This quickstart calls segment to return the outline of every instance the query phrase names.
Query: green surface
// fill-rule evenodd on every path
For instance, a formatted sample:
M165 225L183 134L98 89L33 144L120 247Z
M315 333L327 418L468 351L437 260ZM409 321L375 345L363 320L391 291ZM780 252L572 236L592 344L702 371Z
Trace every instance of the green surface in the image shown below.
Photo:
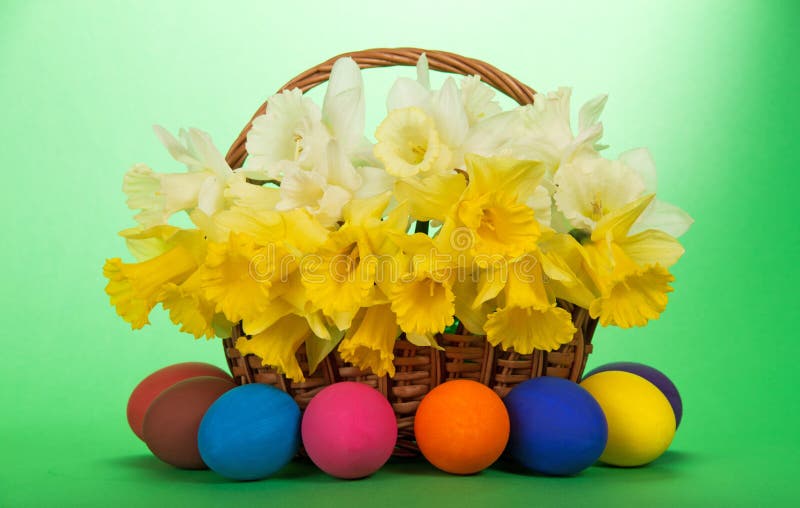
M2 322L5 344L0 380L0 506L287 506L314 501L315 505L382 506L386 504L512 506L580 505L713 506L796 505L798 398L794 372L799 353L796 333L799 244L797 222L800 163L797 151L799 11L797 2L502 2L440 2L408 0L400 3L272 2L73 2L5 0L0 6L0 72L3 263ZM590 366L617 360L643 361L665 370L683 392L686 416L669 453L647 468L628 470L596 467L571 480L533 477L498 469L465 478L447 476L422 463L394 463L367 481L339 482L297 463L278 478L249 484L226 483L212 473L175 471L156 461L128 429L123 412L130 389L147 373L174 362L196 360L224 364L220 344L182 337L157 310L151 326L135 334L113 313L102 290L101 266L104 258L124 253L116 231L133 224L120 190L122 173L136 161L164 171L181 170L152 136L150 125L203 127L225 148L263 99L294 75L339 52L370 47L408 45L444 49L487 60L542 91L573 84L577 103L603 91L611 94L604 120L612 154L640 144L651 147L660 170L660 197L686 207L697 223L683 239L688 252L676 267L676 289L663 319L639 330L599 329ZM367 72L369 123L376 125L393 72Z

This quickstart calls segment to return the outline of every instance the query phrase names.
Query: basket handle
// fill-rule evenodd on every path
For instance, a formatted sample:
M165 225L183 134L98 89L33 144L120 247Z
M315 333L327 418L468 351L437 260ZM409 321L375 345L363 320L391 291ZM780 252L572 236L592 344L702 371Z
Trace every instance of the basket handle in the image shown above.
M478 75L481 80L522 105L531 104L536 93L533 89L491 65L482 61L442 51L413 48L377 48L367 50L345 53L334 57L302 73L281 87L279 91L298 88L304 93L328 80L335 61L343 57L351 57L361 69L394 66L415 66L420 55L426 53L430 69L463 75ZM247 155L245 146L247 135L252 125L252 120L266 111L267 105L266 100L258 109L233 143L226 156L227 163L234 169L241 167Z

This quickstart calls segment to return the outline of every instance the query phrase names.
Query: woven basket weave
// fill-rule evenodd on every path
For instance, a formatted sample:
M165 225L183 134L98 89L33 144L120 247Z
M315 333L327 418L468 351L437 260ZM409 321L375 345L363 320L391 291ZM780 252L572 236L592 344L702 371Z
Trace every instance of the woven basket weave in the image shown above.
M592 349L591 340L596 324L586 310L566 302L559 302L560 306L570 312L577 330L571 342L552 352L538 351L525 355L491 346L483 336L472 335L460 326L456 333L439 335L438 340L444 351L426 347L418 347L404 340L397 340L394 351L395 378L379 377L343 361L335 350L324 360L313 374L308 374L308 363L302 346L296 354L306 378L305 382L293 382L270 368L261 366L261 359L253 355L242 356L234 346L236 339L242 336L241 327L235 327L230 338L223 340L226 358L233 377L238 384L261 383L272 385L291 394L303 410L317 392L331 384L343 381L356 381L375 387L391 402L397 418L399 435L395 455L406 456L418 453L413 434L414 414L422 398L437 385L452 379L471 379L487 385L502 397L516 385L528 379L543 376L554 376L577 381L583 373L587 358ZM536 91L485 62L450 53L409 48L393 49L375 49L342 54L306 71L284 85L280 90L299 88L305 92L327 81L334 63L339 58L348 56L353 58L361 68L396 66L414 66L422 53L426 54L431 69L462 75L479 75L482 81L523 105L532 103ZM232 168L241 167L247 155L245 145L252 118L229 149L226 159ZM265 101L252 117L264 114L267 106Z

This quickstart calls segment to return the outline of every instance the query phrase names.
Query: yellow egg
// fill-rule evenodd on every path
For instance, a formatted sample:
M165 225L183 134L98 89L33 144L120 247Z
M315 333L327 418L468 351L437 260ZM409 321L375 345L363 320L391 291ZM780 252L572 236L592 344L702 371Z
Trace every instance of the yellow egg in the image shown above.
M656 386L643 378L627 372L615 371L608 371L595 374L582 381L581 385L594 396L605 413L608 425L608 443L599 461L612 465L629 467L644 465L658 458L670 445L674 436L676 427L674 413L668 400Z

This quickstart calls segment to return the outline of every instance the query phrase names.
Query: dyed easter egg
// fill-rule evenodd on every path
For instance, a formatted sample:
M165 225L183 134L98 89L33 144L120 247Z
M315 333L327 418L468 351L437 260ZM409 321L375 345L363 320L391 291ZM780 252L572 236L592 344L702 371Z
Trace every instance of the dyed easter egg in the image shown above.
M594 464L604 451L608 436L608 430L604 413L599 404L588 391L571 381L554 377L540 377L523 382L511 390L504 400L510 419L510 437L507 449L515 459L526 467L536 472L551 475L571 475L576 474Z
M183 469L202 469L207 468L198 451L197 438L199 425L206 411L221 395L235 387L233 380L210 376L203 376L184 380L163 391L150 405L145 415L142 426L144 441L155 456L167 463Z
M646 379L631 373L619 371L608 371L595 374L583 380L581 384L597 401L605 414L608 426L608 442L599 460L608 464L627 467L644 465L658 458L669 446L675 434L675 415L669 402L662 392Z
M166 389L183 380L200 376L211 376L231 380L230 375L218 367L206 363L194 362L186 362L165 367L149 375L136 386L129 399L127 407L127 420L132 430L139 438L143 440L142 423L144 416L152 401Z
M682 399L674 383L664 374L660 371L652 367L640 363L630 362L615 362L606 364L594 369L584 376L584 379L599 372L614 371L619 371L628 372L644 378L656 386L666 397L670 403L674 412L676 421L676 428L679 427L682 419L683 409Z
M437 386L424 397L416 412L414 427L416 440L421 452L430 463L441 470L455 474L473 474L487 468L501 456L509 438L509 415L503 402L495 392L481 383L469 380L452 380Z
M388 461L396 444L398 432L394 411L384 396L374 388L364 384L353 382L342 382L328 386L312 398L303 415L301 429L303 445L309 457L322 470L332 476L344 479L352 479L366 477L377 471Z
M291 461L299 447L300 409L290 395L274 387L257 383L240 386L225 393L210 406L201 421L197 437L197 443L201 457L208 467L224 477L237 480L256 480L271 476Z

